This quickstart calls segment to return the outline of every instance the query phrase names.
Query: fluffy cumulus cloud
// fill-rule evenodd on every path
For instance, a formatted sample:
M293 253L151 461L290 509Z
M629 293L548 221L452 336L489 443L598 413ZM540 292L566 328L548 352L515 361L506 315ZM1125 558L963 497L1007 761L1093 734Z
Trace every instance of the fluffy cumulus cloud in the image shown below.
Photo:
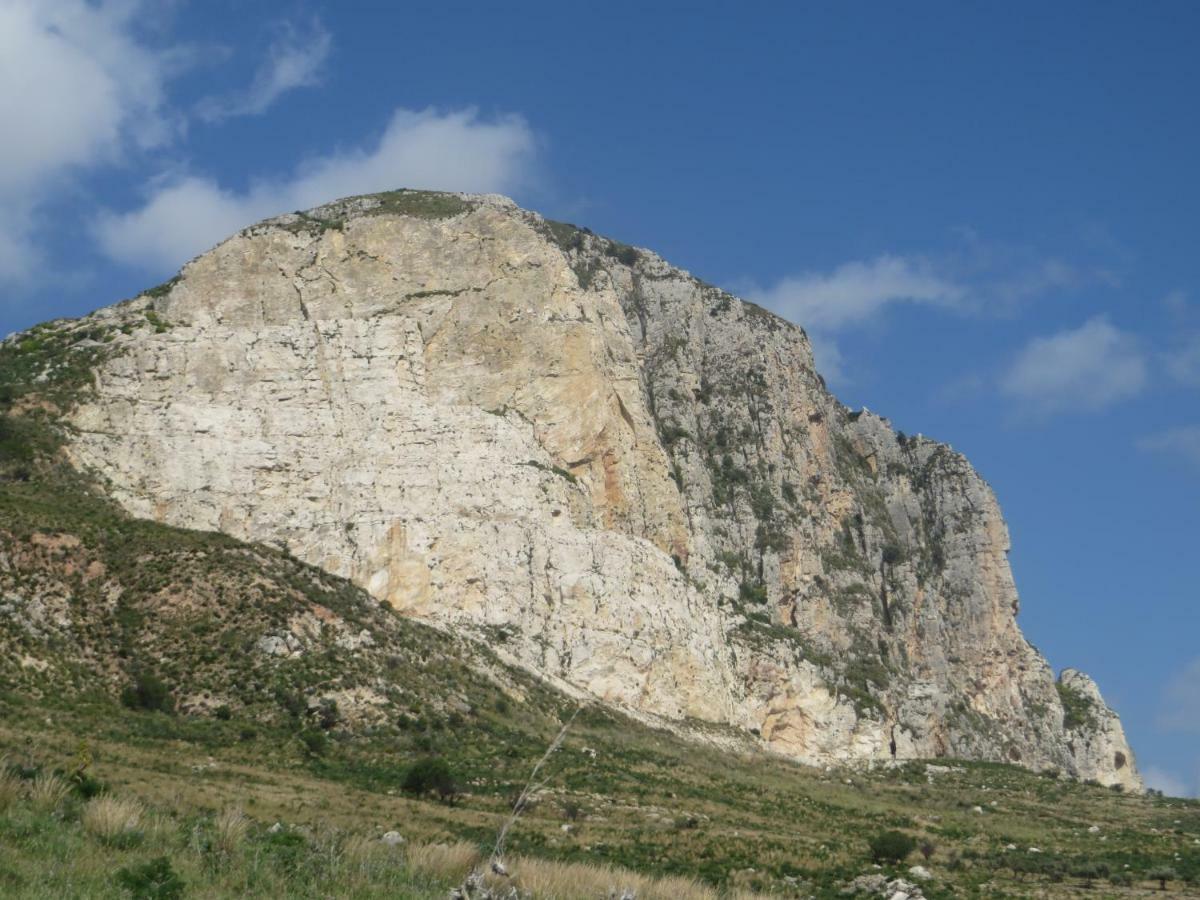
M250 85L244 90L228 96L207 98L198 105L197 114L206 121L213 122L236 116L262 114L282 95L294 89L313 86L319 83L322 69L332 46L331 36L317 19L305 24L283 23L278 26L278 36L269 46L266 58L259 67Z
M1097 316L1077 328L1031 340L1018 355L1001 379L1000 385L1002 392L1021 404L1026 412L1041 415L1070 410L1095 411L1137 395L1147 384L1147 367L1143 352L1136 339L1112 325L1104 316Z
M112 259L157 271L174 268L250 223L272 215L310 207L342 197L403 187L481 192L510 192L530 179L536 139L528 124L518 115L484 119L474 108L447 112L396 110L379 141L371 147L308 160L290 178L260 181L244 192L228 191L209 178L189 177L158 185L142 206L132 211L103 213L93 225L99 244Z
M1161 696L1156 725L1163 731L1200 736L1200 657L1196 657L1186 664L1168 681ZM1148 785L1174 796L1200 796L1200 756L1193 760L1191 778L1181 774L1177 767L1173 771L1149 766L1144 773Z
M38 260L32 235L38 205L66 171L102 162L118 161L127 147L163 144L175 130L175 121L163 111L163 84L172 67L172 54L153 51L134 36L134 25L143 5L135 0L89 3L82 0L0 0L0 116L7 138L0 142L0 257L0 278L15 278L29 273Z
M846 361L837 344L837 336L854 328L879 323L888 310L919 305L970 315L1009 316L1035 299L1093 284L1114 285L1114 276L1106 270L1076 266L1057 258L1041 256L1034 248L984 240L971 229L959 229L957 244L938 254L919 256L884 254L872 259L847 262L832 270L788 276L766 286L750 281L733 287L809 331L820 370L833 382L846 381Z
M1142 773L1144 781L1149 788L1161 791L1165 795L1173 797L1182 797L1195 796L1196 792L1195 788L1187 783L1185 779L1161 767L1152 765L1145 768Z
M752 291L756 300L781 315L813 331L830 331L861 323L877 315L887 306L903 302L948 305L961 300L965 292L962 287L935 273L929 265L921 261L893 255L884 255L872 260L847 263L828 273L808 273L785 278L771 286Z
M877 318L887 307L906 303L952 306L964 299L966 292L963 286L940 274L925 260L892 255L883 255L871 260L846 263L829 272L809 272L783 278L771 285L763 286L750 282L738 286L740 291L783 317L804 326L810 336L817 367L830 382L844 383L850 380L843 355L836 340L836 333Z
M1145 436L1138 441L1138 447L1145 451L1170 455L1200 468L1200 425L1182 425Z
M1171 376L1181 383L1193 387L1200 387L1200 333L1185 335L1166 356L1166 367Z
M1197 657L1184 666L1168 683L1163 695L1159 719L1160 726L1167 730L1189 733L1200 735L1200 657Z

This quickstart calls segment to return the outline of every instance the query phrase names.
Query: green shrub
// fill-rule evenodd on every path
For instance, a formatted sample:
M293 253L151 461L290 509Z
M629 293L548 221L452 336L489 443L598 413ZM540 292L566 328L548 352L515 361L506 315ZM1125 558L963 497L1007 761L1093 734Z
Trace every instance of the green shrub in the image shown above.
M322 730L329 730L336 726L340 720L340 713L335 699L329 698L323 698L320 703L315 712L318 724Z
M324 755L328 748L328 739L322 731L315 729L309 728L299 732L299 738L305 749L311 756L318 757Z
M1057 689L1064 711L1064 729L1073 730L1083 727L1096 728L1095 711L1089 698L1076 689L1064 684L1060 681L1056 685Z
M1150 880L1158 881L1160 890L1165 891L1167 888L1167 883L1178 878L1178 875L1175 870L1169 867L1159 867L1148 871L1147 876Z
M459 791L446 761L437 757L429 757L420 760L412 765L406 774L402 787L405 792L416 795L436 794L441 801L452 802Z
M1070 874L1075 877L1083 879L1086 888L1091 888L1095 880L1109 876L1110 869L1107 864L1087 861L1077 863L1072 866Z
M870 840L869 845L872 858L877 864L887 862L900 863L916 849L917 843L914 837L892 829L878 834Z
M169 713L173 711L174 705L168 686L152 672L142 671L135 675L133 684L122 690L121 703L131 709L158 711Z
M1038 870L1042 876L1046 878L1053 883L1061 883L1064 879L1065 865L1058 860L1048 859L1039 860Z
M275 832L267 832L263 841L263 846L266 853L282 871L294 871L300 864L309 849L308 842L302 833L285 829Z
M638 250L632 246L615 241L608 241L605 247L605 254L615 259L625 265L631 267L636 264L640 255Z
M748 581L743 581L739 587L739 599L744 602L749 602L757 604L765 604L768 598L766 586L759 583Z
M475 208L475 204L452 193L406 189L401 189L370 195L372 199L379 201L379 206L365 211L368 215L399 215L427 219L440 219L449 218L469 211Z
M88 800L107 792L108 786L85 771L77 771L70 776L69 780L73 789L80 798Z
M118 884L131 894L135 900L176 900L183 896L185 884L172 868L169 859L163 855L141 865L127 867L118 871L116 877Z

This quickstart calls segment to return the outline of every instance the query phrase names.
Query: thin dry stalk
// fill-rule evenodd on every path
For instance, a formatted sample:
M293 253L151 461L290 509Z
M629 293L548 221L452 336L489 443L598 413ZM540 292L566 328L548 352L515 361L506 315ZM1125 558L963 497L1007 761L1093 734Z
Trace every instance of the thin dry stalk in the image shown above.
M500 829L489 862L499 862L503 860L504 845L508 832L525 810L532 796L544 787L549 779L537 780L540 770L550 758L561 746L569 729L583 708L582 706L577 708L569 719L565 722L556 736L535 766L525 786L519 795L510 814Z

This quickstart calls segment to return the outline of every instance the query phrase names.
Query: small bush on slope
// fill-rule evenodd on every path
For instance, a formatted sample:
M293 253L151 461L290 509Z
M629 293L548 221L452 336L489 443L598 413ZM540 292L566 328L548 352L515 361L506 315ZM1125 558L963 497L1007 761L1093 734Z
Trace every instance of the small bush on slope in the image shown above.
M889 862L900 863L916 849L917 843L913 837L899 831L889 830L876 835L870 840L869 845L872 859L877 863Z

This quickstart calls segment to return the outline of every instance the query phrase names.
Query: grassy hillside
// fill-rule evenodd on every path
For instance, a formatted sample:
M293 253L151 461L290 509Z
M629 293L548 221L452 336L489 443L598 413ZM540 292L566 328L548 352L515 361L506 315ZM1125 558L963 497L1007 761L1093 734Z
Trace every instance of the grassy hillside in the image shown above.
M88 366L106 350L106 328L160 327L139 318L106 326L62 323L0 345L0 755L0 896L131 896L154 879L139 868L162 858L184 884L185 896L445 896L479 852L488 850L532 769L564 722L574 717L564 743L541 770L546 783L507 838L517 878L589 885L578 897L633 883L633 872L694 879L711 892L837 897L850 879L874 872L870 840L893 828L928 847L881 871L902 874L919 861L933 873L923 889L928 898L1159 894L1152 872L1171 868L1170 890L1200 894L1200 803L1132 796L1005 766L939 760L865 772L813 770L755 752L717 749L579 702L500 662L489 649L397 616L352 585L270 548L128 518L61 457L59 413L88 388ZM143 805L135 826L106 830L97 825L96 794ZM439 759L450 775L441 792L407 791L414 766ZM686 896L679 883L646 883L638 896ZM404 848L384 848L378 837L393 829L406 837ZM234 808L250 820L225 838ZM54 772L73 788L55 798ZM537 860L591 867L564 871Z
M998 765L959 763L932 768L921 762L875 773L820 772L762 756L733 756L612 718L592 715L578 721L546 768L547 785L510 834L508 846L516 856L613 865L648 873L685 875L716 887L790 896L835 897L853 877L873 871L868 841L884 829L897 829L932 847L928 897L1083 896L1089 869L1099 873L1105 896L1137 896L1154 890L1149 874L1166 866L1177 873L1169 885L1178 895L1196 893L1200 862L1200 804L1176 800L1133 797ZM413 875L401 863L359 870L358 855L376 850L380 835L397 829L411 845L464 842L487 851L538 752L511 732L482 725L433 732L430 750L402 740L335 733L319 755L311 753L290 732L242 722L123 710L118 705L66 700L34 704L7 696L3 703L0 748L26 778L38 771L76 772L82 751L93 760L87 774L119 798L136 798L158 812L143 838L118 847L96 839L79 823L79 801L67 801L56 815L35 812L22 800L0 814L0 880L9 896L63 896L71 891L46 888L48 872L62 885L86 884L99 895L121 896L114 883L118 869L163 855L198 889L233 892L228 878L253 879L256 891L318 896L380 896ZM202 839L217 812L240 807L254 822L232 874L214 866ZM411 795L402 790L408 768L432 752L447 761L463 792L449 802ZM307 828L283 850L265 828L275 822ZM459 872L432 882L405 881L404 896L444 890ZM276 851L303 856L302 866L273 866ZM901 873L922 859L919 851L886 871Z

